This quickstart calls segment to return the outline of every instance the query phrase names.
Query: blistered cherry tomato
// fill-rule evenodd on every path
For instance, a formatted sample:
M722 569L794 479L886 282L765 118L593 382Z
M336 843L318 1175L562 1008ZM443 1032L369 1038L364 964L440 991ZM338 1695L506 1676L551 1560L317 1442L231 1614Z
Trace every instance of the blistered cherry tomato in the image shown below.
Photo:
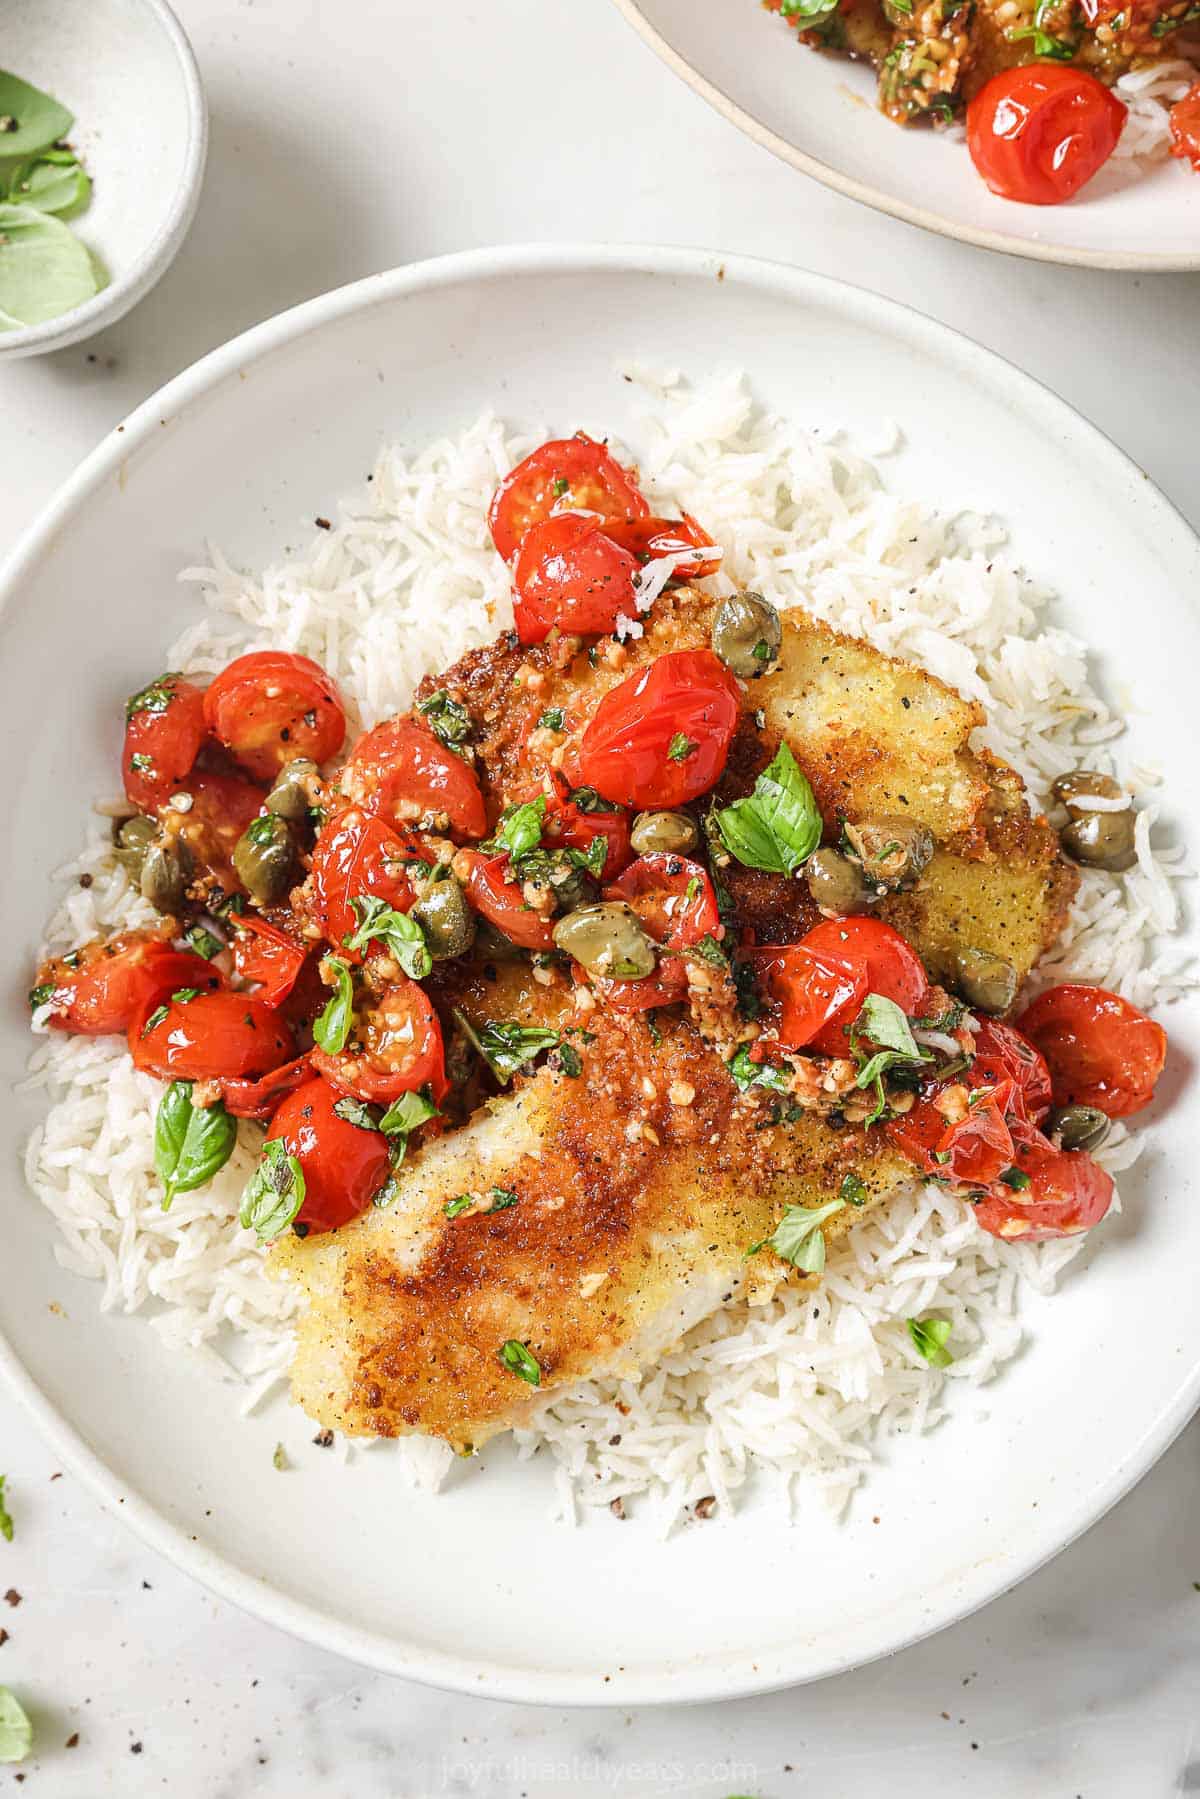
M196 876L209 875L228 893L243 891L232 862L233 850L245 830L262 809L263 791L242 778L202 770L193 772L183 789L191 798L190 808L182 814L170 806L160 808L160 817L170 821L171 828L186 842L194 858Z
M998 1019L983 1018L974 1039L974 1058L967 1080L974 1087L990 1084L998 1086L1007 1081L1014 1086L1014 1104L1021 1114L1033 1124L1041 1123L1053 1102L1050 1072L1043 1057L1033 1044L1012 1026Z
M170 999L153 1006L144 1003L129 1025L128 1042L135 1066L164 1080L218 1080L222 1077L258 1079L294 1057L295 1049L291 1033L277 1012L251 996L227 991L203 992L188 1000Z
M69 957L53 958L39 967L35 992L51 987L49 1025L76 1034L126 1033L134 1017L177 989L198 988L212 992L222 985L219 974L201 957L189 951L178 951L159 938L144 938L132 933L88 945Z
M529 529L557 510L589 511L614 520L635 519L649 514L649 507L621 465L601 445L581 433L573 438L549 441L530 454L507 475L496 490L489 511L489 525L497 551L509 562Z
M1044 992L1017 1021L1018 1029L1039 1049L1049 1067L1055 1105L1091 1105L1112 1118L1128 1116L1149 1105L1166 1058L1167 1036L1162 1027L1124 999L1104 989L1082 984L1067 984Z
M603 1005L618 1012L633 1013L656 1009L683 1001L687 997L688 983L685 964L681 958L663 958L654 974L635 980L623 980L585 974L578 965L573 965L573 976L577 984L588 984Z
M970 1187L987 1187L1015 1162L1015 1145L1006 1115L1013 1096L1012 1082L1005 1082L1001 1089L982 1088L965 1116L951 1123L928 1095L918 1098L910 1110L887 1121L887 1136L925 1173Z
M643 562L682 552L713 551L712 555L696 556L677 567L673 576L675 581L696 580L715 573L720 569L723 559L717 544L692 515L684 512L679 520L650 516L621 523L612 522L604 527L613 540Z
M414 902L415 892L404 868L421 857L421 846L415 838L390 828L383 820L351 806L330 818L320 831L313 851L310 873L310 889L314 916L328 942L351 961L362 961L361 952L345 949L345 938L355 932L359 924L350 900L360 896L376 896L396 911L407 912Z
M526 904L520 882L510 878L509 857L505 854L490 857L474 851L466 884L467 895L474 908L512 942L520 947L536 951L548 951L554 948L553 923Z
M235 970L244 980L257 984L256 998L273 1007L278 1006L291 994L306 959L307 950L278 928L257 917L243 916L230 920L234 932L232 945Z
M1189 160L1196 171L1200 173L1200 81L1171 107L1169 114L1169 127L1172 139L1171 155L1180 159Z
M618 880L605 888L605 899L624 900L640 918L649 935L661 946L683 950L720 931L720 918L712 882L702 865L687 858L656 851L637 858Z
M226 1078L218 1081L223 1102L232 1116L264 1122L272 1118L281 1101L311 1078L311 1057L307 1054L285 1063L258 1079Z
M436 1104L447 1092L442 1035L439 1022L424 991L416 982L402 975L379 995L362 999L355 1012L350 1038L344 1050L334 1056L316 1047L312 1053L312 1068L340 1092L370 1103L388 1104L405 1092L430 1086Z
M868 988L865 969L811 950L804 943L791 946L766 946L741 951L743 957L751 963L761 989L780 1010L774 1027L780 1042L792 1049L810 1045L832 1021L856 1018ZM832 1053L848 1053L840 1048Z
M1018 1143L1014 1166L1028 1178L1028 1186L1017 1190L998 1181L974 1210L981 1228L1002 1239L1032 1242L1079 1234L1099 1222L1110 1208L1114 1190L1112 1178L1086 1152L1056 1150L1040 1133L1031 1131Z
M1069 199L1097 173L1116 147L1128 110L1097 78L1077 68L1044 61L1003 71L989 79L967 108L967 141L972 160L990 189L1002 198L1038 205L1056 204Z
M409 715L384 721L357 741L342 776L342 790L354 803L395 823L411 825L421 814L446 815L453 837L477 840L486 834L487 822L483 797L473 768L466 760L441 743L425 725Z
M607 798L638 809L678 807L706 792L722 774L739 715L740 693L732 674L710 650L668 652L636 672L604 695L583 736L579 759L583 781Z
M514 569L514 619L521 644L542 643L554 626L564 633L594 635L615 632L620 614L634 620L637 614L634 580L639 568L633 556L606 535L601 521L575 513L566 513L549 517L531 527L521 542Z
M612 881L629 865L632 856L630 816L625 809L616 806L612 810L584 809L568 798L548 804L543 830L544 840L552 846L561 845L587 854L596 837L604 837L606 844L605 861L600 871L600 880Z
M194 766L206 735L203 691L177 674L165 674L127 701L126 726L122 757L124 792L134 806L151 813L184 785Z
M319 763L337 753L345 739L346 712L335 684L316 662L295 653L267 651L250 653L236 659L216 677L204 695L205 717L208 727L255 779L271 782L287 762L302 756Z
M341 1227L366 1209L390 1174L387 1138L380 1131L348 1121L335 1110L345 1100L322 1079L310 1079L282 1101L272 1119L266 1139L283 1142L286 1152L299 1162L305 1185L305 1195L294 1224L300 1226L302 1234L323 1232Z
M875 917L852 917L825 920L802 938L803 947L828 961L866 976L866 991L891 1000L908 1016L919 1016L928 994L928 980L919 956L895 929ZM812 1040L812 1046L825 1054L844 1056L850 1053L848 1030L859 1014L857 1005L826 1025Z

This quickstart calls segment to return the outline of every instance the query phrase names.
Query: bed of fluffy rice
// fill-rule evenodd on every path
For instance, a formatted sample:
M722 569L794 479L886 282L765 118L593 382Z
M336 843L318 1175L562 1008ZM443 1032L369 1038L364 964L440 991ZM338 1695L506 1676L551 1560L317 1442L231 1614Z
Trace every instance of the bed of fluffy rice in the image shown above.
M895 429L855 449L761 413L736 374L691 388L677 376L629 368L639 416L632 435L647 490L662 511L686 505L725 546L724 583L753 586L783 608L802 603L823 619L921 663L988 708L983 740L1018 767L1039 796L1054 776L1081 762L1120 773L1139 798L1139 865L1123 878L1086 874L1067 932L1040 977L1098 979L1147 1007L1172 999L1188 978L1168 939L1176 923L1177 853L1155 843L1154 772L1117 755L1122 725L1090 687L1084 645L1040 621L1050 596L1012 563L995 520L937 513L925 501L890 491L872 460L896 445ZM977 1230L971 1210L934 1187L920 1187L857 1226L832 1259L817 1298L787 1294L764 1309L731 1306L698 1328L640 1382L592 1383L558 1397L518 1447L552 1453L563 1512L648 1495L663 1527L708 1495L727 1505L759 1465L844 1503L871 1463L881 1431L926 1429L944 1414L956 1388L988 1379L1020 1346L1022 1284L1047 1292L1081 1245L1007 1246ZM368 484L300 557L252 576L233 569L216 551L181 578L203 592L208 616L167 651L166 665L205 677L246 647L278 646L313 655L336 677L359 726L406 706L417 678L491 636L510 620L506 575L486 533L485 510L497 478L537 441L486 415L466 432L411 455L389 447ZM167 1351L195 1350L242 1385L247 1409L277 1384L288 1361L293 1296L266 1275L262 1252L233 1216L256 1151L254 1126L216 1181L162 1212L151 1147L158 1082L135 1071L120 1041L46 1034L43 1023L30 1078L47 1090L48 1114L28 1145L27 1180L57 1221L61 1265L100 1282L102 1307L145 1314ZM110 855L107 822L97 822L82 858L62 875L72 883L46 934L56 950L152 917ZM931 1369L912 1348L905 1320L934 1313L951 1320L952 1366ZM1117 1126L1101 1158L1116 1173L1135 1160L1139 1139ZM427 1477L445 1465L431 1445L415 1460ZM156 671L130 668L131 688Z

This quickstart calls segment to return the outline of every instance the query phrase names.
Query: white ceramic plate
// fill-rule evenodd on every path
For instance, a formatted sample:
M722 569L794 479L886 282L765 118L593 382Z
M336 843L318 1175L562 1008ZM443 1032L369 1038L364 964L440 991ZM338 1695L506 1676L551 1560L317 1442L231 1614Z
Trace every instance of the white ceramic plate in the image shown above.
M1177 1051L1141 1179L1125 1182L1126 1216L1106 1225L1058 1299L1028 1306L1033 1345L987 1392L964 1393L953 1421L926 1440L898 1442L845 1524L815 1515L793 1530L767 1504L658 1542L643 1520L598 1520L572 1532L549 1522L549 1467L514 1464L503 1447L459 1468L442 1498L412 1495L383 1447L345 1468L310 1444L312 1427L282 1406L241 1424L234 1393L163 1350L145 1323L98 1315L96 1289L56 1269L51 1225L17 1175L19 1145L37 1110L28 1096L5 1106L0 1361L64 1459L154 1545L218 1591L301 1635L378 1667L468 1691L538 1701L639 1702L719 1697L809 1679L877 1656L957 1618L1038 1566L1110 1506L1172 1440L1200 1397L1200 1317L1193 1299L1200 1234L1194 1175L1200 1089L1180 1092L1181 1053L1200 1049L1200 1031L1176 1009L1171 1021ZM629 392L613 364L630 353L694 372L743 365L764 401L815 425L877 426L882 396L907 433L892 479L948 506L997 506L1013 521L1017 550L1065 595L1064 616L1096 644L1136 711L1140 755L1163 764L1169 810L1200 843L1192 684L1200 658L1200 545L1162 497L1114 448L1046 391L966 340L893 304L802 272L674 250L508 250L454 257L367 280L257 327L170 384L91 457L28 536L0 581L0 707L10 742L8 843L0 926L11 973L0 1033L0 1080L19 1078L29 1047L23 989L50 897L48 871L75 851L93 795L111 790L121 698L159 659L190 608L174 577L211 536L251 565L292 543L365 474L382 437L418 444L490 406L559 429L627 429ZM282 1438L294 1467L275 1473L271 1453Z
M993 197L975 170L964 144L929 130L902 130L877 111L875 73L865 65L814 53L795 42L790 28L748 0L615 0L622 13L665 62L728 119L779 157L838 191L911 223L990 249L1080 266L1153 270L1200 269L1200 180L1178 160L1135 175L1110 162L1070 204L1053 207L1022 206Z

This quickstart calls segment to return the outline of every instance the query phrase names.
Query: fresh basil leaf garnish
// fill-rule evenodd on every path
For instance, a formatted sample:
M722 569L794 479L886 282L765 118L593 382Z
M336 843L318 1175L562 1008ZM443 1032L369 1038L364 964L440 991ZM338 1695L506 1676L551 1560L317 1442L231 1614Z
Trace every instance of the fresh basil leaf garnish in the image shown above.
M185 941L192 950L206 960L211 960L226 947L221 940L203 926L194 925L189 927L184 934Z
M512 1022L489 1022L476 1030L457 1008L453 1015L468 1039L483 1058L499 1081L506 1084L517 1071L545 1050L554 1048L561 1040L558 1032L538 1027L524 1027Z
M244 1190L238 1220L243 1228L255 1230L261 1243L270 1242L291 1225L298 1215L305 1197L306 1183L299 1160L288 1152L282 1139L269 1139L264 1143L262 1159Z
M565 714L562 707L550 708L543 712L538 721L539 727L560 733L564 728Z
M470 714L462 704L452 698L445 689L439 689L418 704L417 709L427 720L435 736L446 746L455 749L470 738L474 726Z
M585 813L617 813L622 809L616 804L606 799L591 786L583 786L572 789L569 795L569 801L579 811Z
M7 71L0 70L0 119L7 121L0 143L5 156L25 158L48 149L68 134L74 122L74 115L56 99Z
M776 1091L787 1091L791 1077L788 1069L778 1067L767 1061L757 1062L751 1058L749 1046L743 1043L726 1065L737 1086L744 1092L752 1087L762 1087Z
M167 672L127 699L125 710L126 721L130 722L137 713L144 711L157 715L165 712L174 698L174 683L180 678L176 672Z
M695 751L698 746L695 740L688 737L685 733L679 732L672 737L667 752L668 758L673 761L680 762L687 760Z
M857 1174L851 1171L844 1176L839 1189L839 1196L844 1202L856 1207L862 1207L870 1195L865 1184Z
M936 1367L944 1367L951 1364L955 1357L944 1347L953 1327L949 1321L940 1319L918 1320L910 1318L907 1322L908 1333L916 1349L929 1364Z
M514 861L538 847L542 840L542 829L546 808L546 795L538 795L534 800L511 806L501 815L493 841L496 849L506 851Z
M820 844L822 821L811 787L786 744L782 743L766 769L757 778L751 795L715 812L716 827L726 850L746 866L786 875L794 873Z
M332 1108L334 1115L360 1129L378 1131L379 1125L375 1116L368 1105L360 1100L347 1096L335 1102Z
M343 1050L349 1037L353 1019L353 983L348 964L342 958L328 957L325 965L331 967L336 974L336 987L331 998L312 1026L314 1038L318 1046L327 1054L336 1055Z
M508 1369L530 1385L537 1386L541 1383L542 1371L538 1362L518 1339L510 1339L503 1344L498 1352L500 1360Z
M789 1204L771 1236L751 1246L747 1254L753 1254L765 1247L771 1247L779 1257L804 1272L816 1274L824 1270L826 1255L825 1240L821 1227L825 1221L844 1209L844 1201L839 1198L813 1208Z
M33 1729L30 1719L11 1690L0 1685L0 1763L14 1764L24 1760L30 1752L33 1742Z
M189 1192L205 1185L227 1163L237 1142L237 1124L220 1099L204 1108L194 1106L192 1082L176 1080L164 1089L155 1116L154 1146L155 1166L164 1187L163 1210L168 1210L176 1194Z
M28 1001L31 1011L36 1011L51 1000L57 990L56 983L48 982L37 985L28 991Z
M361 953L372 940L381 942L406 975L415 980L425 979L432 970L432 959L421 925L408 915L393 908L378 895L357 895L351 898L350 904L359 923L355 931L346 935L343 941L346 948Z

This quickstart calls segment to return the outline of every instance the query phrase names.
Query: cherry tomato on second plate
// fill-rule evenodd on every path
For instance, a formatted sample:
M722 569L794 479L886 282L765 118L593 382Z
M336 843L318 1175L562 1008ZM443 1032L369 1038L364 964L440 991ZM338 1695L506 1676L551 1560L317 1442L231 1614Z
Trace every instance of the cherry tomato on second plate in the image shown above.
M1102 1220L1110 1206L1114 1190L1112 1178L1086 1152L1057 1150L1036 1131L1023 1138L1019 1131L1014 1167L1028 1179L1028 1185L1018 1190L999 1180L975 1209L976 1220L984 1230L1002 1239L1035 1242L1079 1234Z
M856 1017L868 990L865 969L808 949L803 943L791 946L764 946L741 951L742 957L750 962L760 986L780 1010L775 1027L779 1041L791 1049L810 1046L826 1026L839 1019Z
M302 755L320 764L339 751L345 737L346 721L344 707L335 684L315 660L281 650L248 653L234 660L214 680L203 697L207 726L254 778L271 782L286 763Z
M587 511L618 520L639 518L649 514L649 507L626 472L601 444L581 433L572 438L549 441L530 454L500 482L489 508L489 524L496 549L509 562L529 529L557 510Z
M685 650L664 654L620 683L603 697L583 735L579 756L582 780L607 798L638 809L674 809L706 792L722 774L739 715L741 692L726 666L709 650Z
M429 1085L436 1105L447 1092L442 1034L439 1021L422 987L403 975L377 996L360 995L346 1048L334 1055L315 1047L312 1053L313 1069L341 1093L371 1103L389 1104L403 1093Z
M218 1083L224 1105L232 1116L265 1122L272 1118L281 1101L311 1078L311 1057L307 1054L285 1063L258 1079L234 1077L221 1079Z
M634 582L639 567L633 556L605 533L603 522L577 513L556 514L532 526L521 542L514 569L514 619L521 644L530 645L542 642L554 626L564 633L595 635L615 632L620 614L635 620L638 612Z
M1113 1119L1130 1115L1149 1105L1166 1058L1167 1038L1163 1028L1123 998L1104 989L1082 984L1065 984L1042 993L1017 1021L1018 1028L1040 1051L1049 1067L1055 1105L1091 1105Z
M1171 107L1169 114L1169 127L1172 138L1171 155L1184 160L1189 160L1196 171L1200 173L1200 81Z
M387 1140L382 1132L347 1120L335 1109L346 1100L322 1079L310 1079L285 1098L274 1114L266 1137L283 1142L286 1152L299 1162L305 1185L305 1196L294 1223L314 1234L338 1228L364 1211L391 1173Z
M309 887L315 920L332 946L351 961L362 960L361 952L345 950L345 936L354 934L359 922L350 903L357 896L377 896L398 912L408 912L415 900L415 891L405 871L406 864L421 858L421 844L407 833L394 831L384 821L356 807L349 807L329 819L319 832L312 856Z
M203 691L179 675L167 673L127 700L122 765L125 794L133 805L146 812L152 812L185 784L195 764L206 735Z
M505 854L490 856L472 851L470 868L466 883L467 896L474 908L512 942L522 948L538 951L548 951L554 948L553 921L527 905L520 882L509 879L509 857Z
M129 1026L129 1047L136 1067L166 1080L219 1080L223 1077L258 1079L295 1057L292 1034L276 1012L252 996L227 991L203 992L190 999L171 998L153 1006L143 1004Z
M1003 71L986 82L967 108L967 141L972 160L990 189L1002 198L1038 205L1056 204L1069 199L1094 176L1116 147L1128 110L1097 78L1078 68L1047 62L1039 62Z
M848 969L865 975L867 991L891 1000L909 1017L919 1016L928 994L928 980L919 956L894 928L872 917L851 917L824 920L802 939L802 947ZM812 1046L825 1054L844 1056L849 1054L848 1028L857 1019L860 1002L829 1022L812 1040Z
M234 934L232 945L234 964L237 972L244 980L258 984L257 999L272 1007L278 1006L291 994L309 952L284 932L262 919L250 915L230 919Z
M175 950L160 938L144 938L129 932L103 943L91 943L71 957L54 958L40 966L34 995L43 994L51 1002L50 1026L76 1034L113 1034L126 1032L135 1016L175 990L193 987L212 992L222 987L221 977L203 958L191 952Z
M357 741L342 775L342 791L356 804L395 823L412 826L422 814L446 815L452 837L478 840L487 833L487 817L479 782L470 763L440 742L425 725L408 715L384 721Z

